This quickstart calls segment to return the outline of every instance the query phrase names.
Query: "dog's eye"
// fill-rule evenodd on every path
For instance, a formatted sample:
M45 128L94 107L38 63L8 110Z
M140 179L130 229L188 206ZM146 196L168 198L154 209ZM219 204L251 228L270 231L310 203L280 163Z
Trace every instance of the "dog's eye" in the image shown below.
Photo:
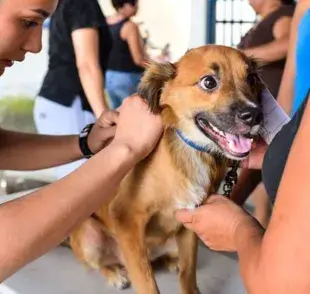
M201 79L199 85L200 83L201 88L209 91L212 90L214 90L217 86L218 85L216 79L212 76L207 76Z

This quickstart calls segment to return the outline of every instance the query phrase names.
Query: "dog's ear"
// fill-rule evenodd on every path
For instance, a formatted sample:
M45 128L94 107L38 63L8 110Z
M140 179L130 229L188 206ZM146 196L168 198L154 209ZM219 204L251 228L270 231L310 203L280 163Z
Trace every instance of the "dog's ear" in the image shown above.
M161 111L160 100L161 93L164 86L166 82L174 78L176 74L176 69L174 65L170 63L158 63L152 62L148 67L146 71L143 76L138 88L138 92L141 97L146 100L152 112L156 114Z

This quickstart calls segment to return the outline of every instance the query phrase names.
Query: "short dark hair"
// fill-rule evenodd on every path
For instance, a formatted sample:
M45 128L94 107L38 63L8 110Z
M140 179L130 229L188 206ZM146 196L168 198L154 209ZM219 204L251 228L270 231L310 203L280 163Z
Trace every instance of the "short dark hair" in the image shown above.
M138 0L112 0L112 4L113 6L116 10L121 8L127 3L133 5L135 5L136 4Z

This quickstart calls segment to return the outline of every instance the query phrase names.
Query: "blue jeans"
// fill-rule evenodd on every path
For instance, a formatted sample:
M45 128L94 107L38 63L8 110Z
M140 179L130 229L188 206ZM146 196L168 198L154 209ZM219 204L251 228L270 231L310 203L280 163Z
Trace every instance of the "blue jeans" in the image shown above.
M108 70L106 73L106 87L108 94L110 98L111 108L114 109L120 106L125 98L137 92L137 87L141 79L143 73L127 72L123 72Z

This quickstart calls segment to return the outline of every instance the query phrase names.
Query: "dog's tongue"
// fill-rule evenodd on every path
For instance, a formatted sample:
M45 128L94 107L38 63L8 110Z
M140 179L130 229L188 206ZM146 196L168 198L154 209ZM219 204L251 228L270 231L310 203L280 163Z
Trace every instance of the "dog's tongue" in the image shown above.
M243 154L241 153L246 153L250 152L252 143L250 139L244 137L239 135L226 134L226 136L225 136L228 142L229 147L233 152Z

